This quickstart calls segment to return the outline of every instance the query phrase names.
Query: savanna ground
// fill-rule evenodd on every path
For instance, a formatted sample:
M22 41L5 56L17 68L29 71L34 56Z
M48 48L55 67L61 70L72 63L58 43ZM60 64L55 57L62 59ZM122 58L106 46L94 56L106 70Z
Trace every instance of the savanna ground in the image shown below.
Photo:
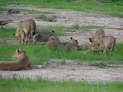
M38 1L30 0L0 0L0 20L4 20L9 22L4 28L0 28L0 61L12 61L11 55L13 51L17 48L21 48L25 50L31 59L33 64L38 64L39 69L35 69L20 71L0 71L1 78L0 79L0 91L3 92L17 92L15 91L22 92L47 92L51 91L58 92L69 92L67 91L76 92L123 92L123 87L122 89L123 83L123 62L123 44L122 46L123 38L122 40L123 34L123 4L122 0L113 1L109 0L64 0L60 1L56 0L36 0ZM35 20L39 30L45 29L46 30L54 30L59 37L61 41L66 41L72 36L78 40L80 45L85 47L78 51L66 51L65 48L61 48L55 51L47 46L37 45L22 45L17 42L13 34L16 30L17 24L20 20L28 19L26 18L31 18ZM88 39L94 32L101 28L105 30L106 35L112 35L117 38L117 44L115 50L111 56L99 53L99 54L88 52L88 48L86 48L86 45L90 45ZM9 8L21 11L19 14L13 14L9 15L6 13ZM13 78L11 79L4 79L1 77L8 78ZM29 80L27 78L33 79L33 80Z

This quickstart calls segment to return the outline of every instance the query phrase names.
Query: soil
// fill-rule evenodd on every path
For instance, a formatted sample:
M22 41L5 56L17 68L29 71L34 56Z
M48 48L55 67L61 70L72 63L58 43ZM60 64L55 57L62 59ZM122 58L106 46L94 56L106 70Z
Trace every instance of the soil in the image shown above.
M65 81L63 80L72 81L80 81L97 82L110 82L119 81L119 82L123 81L123 66L121 65L107 65L106 67L102 68L97 67L95 66L84 64L77 64L80 62L76 60L65 60L65 63L62 62L64 62L63 60L55 59L50 59L52 60L48 60L48 63L43 65L34 65L32 69L17 71L0 71L0 76L2 76L4 78L13 78L24 79L28 78L34 80L42 78L42 79L46 79L54 81Z

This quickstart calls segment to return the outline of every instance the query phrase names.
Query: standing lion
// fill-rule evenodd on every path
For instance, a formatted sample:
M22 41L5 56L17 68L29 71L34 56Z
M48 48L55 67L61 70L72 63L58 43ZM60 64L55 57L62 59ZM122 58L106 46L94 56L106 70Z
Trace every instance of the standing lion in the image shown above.
M16 35L15 35L17 39L17 40L21 40L22 43L29 43L32 39L33 34L35 34L36 33L36 24L35 21L31 19L27 19L28 20L20 21L16 31L16 33L15 33ZM19 34L17 35L17 34ZM20 36L18 37L18 36ZM18 39L19 38L19 39ZM24 40L23 39L24 39Z
M112 52L116 43L116 38L115 38L112 36L106 36L104 35L104 31L99 31L101 32L97 31L96 31L95 35L90 38L89 39L90 43L91 41L92 50L98 52L103 52L111 55Z

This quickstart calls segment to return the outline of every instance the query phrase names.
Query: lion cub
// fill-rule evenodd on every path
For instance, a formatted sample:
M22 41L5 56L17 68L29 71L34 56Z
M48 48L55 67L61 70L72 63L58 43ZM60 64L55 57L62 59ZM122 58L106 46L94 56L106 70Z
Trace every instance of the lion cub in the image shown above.
M1 62L0 65L0 70L21 70L31 66L31 62L26 54L23 50L17 49L16 49L12 56L13 56L13 57L18 59L18 62Z
M49 38L49 37L54 36L55 39L59 41L59 39L54 31L40 30L42 31L37 31L36 34L33 35L33 41L34 43L41 42L47 42Z
M66 42L63 43L65 47L69 50L78 50L79 49L79 45L78 40L77 40L72 37L70 37L70 41Z

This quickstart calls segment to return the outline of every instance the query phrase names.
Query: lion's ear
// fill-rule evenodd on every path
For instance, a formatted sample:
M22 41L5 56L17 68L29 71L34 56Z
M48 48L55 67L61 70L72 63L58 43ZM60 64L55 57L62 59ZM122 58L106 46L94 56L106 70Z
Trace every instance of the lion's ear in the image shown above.
M70 37L71 41L73 38L74 37Z
M17 50L16 48L16 50L18 54L25 53L25 51L22 51L22 50L18 48Z
M20 53L21 53L20 49L18 47L17 52Z

